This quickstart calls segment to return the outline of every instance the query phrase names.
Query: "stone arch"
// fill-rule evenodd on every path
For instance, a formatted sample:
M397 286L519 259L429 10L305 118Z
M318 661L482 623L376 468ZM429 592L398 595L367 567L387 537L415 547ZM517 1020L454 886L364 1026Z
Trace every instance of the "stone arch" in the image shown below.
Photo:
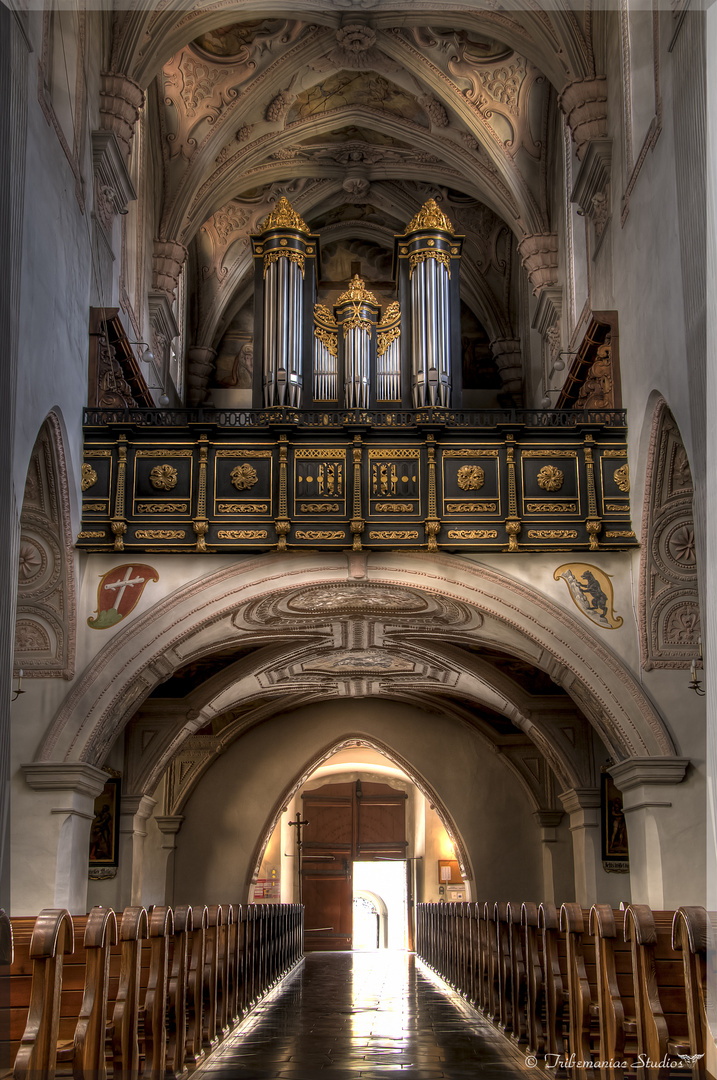
M20 520L21 532L18 559L18 585L14 661L15 676L22 669L25 676L70 679L74 677L76 623L73 543L67 467L60 420L55 412L50 412L40 429L30 457Z
M271 554L233 564L179 589L116 632L88 666L60 708L39 749L37 760L79 761L101 766L112 744L141 703L155 687L193 657L211 653L242 638L266 641L272 638L271 626L239 627L236 620L250 603L265 602L299 590L372 588L397 595L403 589L431 598L431 603L450 603L471 615L475 639L502 640L506 647L528 656L576 701L616 762L635 757L673 757L674 744L658 712L622 660L556 601L496 570L453 556L403 552L354 555L342 553L315 556L293 553L279 558ZM319 611L293 626L307 633L320 624ZM175 745L200 727L194 714L187 719ZM286 626L272 632L286 637Z
M659 396L654 409L647 456L642 525L639 603L640 646L642 666L648 671L654 668L685 669L699 656L698 640L701 630L693 506L693 485L689 459L676 421L665 399Z
M251 874L247 884L253 883L258 876L265 850L285 808L297 792L308 780L312 773L337 752L358 745L375 750L407 775L436 812L453 845L461 872L466 880L474 880L473 870L465 843L445 804L436 791L409 761L379 739L357 733L345 735L329 744L312 757L286 787L276 801L256 844L250 862Z

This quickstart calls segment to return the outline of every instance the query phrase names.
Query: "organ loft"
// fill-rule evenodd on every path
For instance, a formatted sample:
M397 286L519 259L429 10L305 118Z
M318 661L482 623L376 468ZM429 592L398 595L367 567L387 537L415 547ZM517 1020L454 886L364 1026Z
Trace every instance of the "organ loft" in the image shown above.
M8 181L0 210L3 482L0 863L0 1073L18 1079L306 1078L332 1073L448 1079L529 1075L625 1080L717 1077L713 920L715 875L711 513L713 437L708 359L714 171L709 111L717 14L687 4L556 7L299 1L291 11L236 2L126 6L119 1L98 9L72 3L0 10L0 68Z

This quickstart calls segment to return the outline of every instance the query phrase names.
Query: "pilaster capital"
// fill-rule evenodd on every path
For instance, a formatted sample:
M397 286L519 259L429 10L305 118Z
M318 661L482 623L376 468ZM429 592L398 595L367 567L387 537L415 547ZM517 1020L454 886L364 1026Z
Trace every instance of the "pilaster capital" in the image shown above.
M688 758L669 757L634 757L618 763L608 769L618 788L623 794L637 787L657 785L677 785L683 781L690 761Z
M558 104L566 119L576 146L576 153L579 160L583 159L590 141L594 139L603 139L607 137L607 81L605 75L591 78L583 78L575 80L564 87L558 98Z
M153 809L156 804L156 800L146 795L138 796L123 796L121 800L120 813L123 816L130 816L144 820L150 817Z
M56 762L40 761L20 765L28 786L37 791L71 792L94 799L103 791L108 779L108 774L93 765L81 762Z
M100 120L102 128L115 134L121 147L125 162L129 158L134 128L144 102L144 90L136 83L121 73L103 73L101 77L100 96Z
M575 788L569 789L559 794L559 798L566 812L572 815L581 811L592 810L600 807L601 801L601 794L599 788Z
M187 250L181 243L170 240L155 239L153 248L152 267L152 290L164 292L172 303L181 270L187 255Z
M161 847L173 849L175 845L175 838L180 829L184 819L184 815L166 815L156 817L155 821L160 831L166 839L165 839Z
M556 285L558 276L558 234L550 232L529 234L524 236L518 245L518 251L532 287L533 295L538 296L547 287Z
M214 360L216 356L216 351L209 347L194 345L187 348L186 352L187 366L187 380L189 391L189 404L193 406L199 406L204 398L209 378L214 368Z

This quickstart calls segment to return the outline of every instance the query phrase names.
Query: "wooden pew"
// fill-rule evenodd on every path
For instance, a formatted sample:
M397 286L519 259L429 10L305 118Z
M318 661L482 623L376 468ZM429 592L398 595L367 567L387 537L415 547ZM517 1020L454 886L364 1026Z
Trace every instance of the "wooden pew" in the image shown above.
M685 1075L685 1068L672 1069L661 1063L667 1059L681 1066L680 1055L689 1055L691 1050L684 976L683 957L672 948L672 932L674 912L653 912L646 905L630 905L625 909L624 924L625 940L630 942L635 996L638 1053L655 1065L647 1065L640 1071L644 1080L667 1080L672 1075Z
M484 908L486 955L485 971L486 989L484 1012L488 1018L497 1022L500 1014L499 993L499 968L497 922L497 905L486 901Z
M221 905L209 905L208 910L208 920L206 934L203 991L204 998L203 1021L203 1034L202 1045L205 1051L213 1049L222 1035L218 1005L219 959L220 933L224 923L224 913Z
M146 910L140 906L131 906L124 909L119 929L120 970L115 997L110 1033L113 1077L125 1080L135 1080L139 1073L140 1055L139 1041L140 981L142 942L148 935L148 919Z
M520 1044L527 1044L527 1017L526 1010L527 994L526 973L521 925L521 916L522 904L510 901L507 906L507 920L510 962L511 1000L511 1032L514 1039Z
M508 924L508 904L500 900L494 906L494 919L496 931L497 951L498 986L498 1010L497 1021L500 1028L507 1033L512 1032L512 988L509 929Z
M117 943L117 923L114 910L95 906L86 918L81 949L75 941L74 957L84 965L84 987L82 1001L78 1016L69 1018L74 1026L74 1035L71 1053L64 1058L71 1064L70 1075L105 1080L107 1074L105 1056L106 1050L108 997L111 947ZM75 935L81 927L75 919ZM63 971L63 983L68 972L66 966ZM58 1054L58 1065L63 1059L62 1055ZM63 984L63 997L66 991Z
M488 979L489 957L487 912L488 902L475 902L475 917L477 937L476 947L477 951L476 972L476 1006L484 1015L488 1015Z
M539 917L538 906L534 903L526 902L521 905L521 924L523 931L523 938L526 990L526 1035L528 1051L535 1056L543 1056L545 1049L545 1030L544 1026L545 1008L545 986L543 944L539 928Z
M69 912L63 909L44 909L37 917L31 934L27 956L32 963L32 972L26 1024L15 1059L13 1075L16 1080L40 1077L55 1080L60 1016L63 961L65 955L71 955L74 947L74 926Z
M167 1003L167 1036L165 1076L168 1080L178 1080L186 1070L187 1011L188 961L189 939L193 930L193 908L188 905L179 905L174 910L174 934L171 940L171 954L169 960Z
M202 1044L203 1039L204 977L206 933L209 915L207 906L193 909L193 928L189 935L189 947L187 997L187 1029L185 1059L187 1065L194 1066L203 1058L204 1052Z
M706 971L707 931L707 913L703 907L681 907L676 911L673 919L672 938L673 949L682 954L688 1030L690 1046L690 1056L705 1055L708 1035L706 1005L707 986ZM692 1068L694 1080L702 1076L703 1067L698 1060Z
M589 928L594 937L600 1039L598 1060L609 1063L601 1068L602 1080L621 1080L631 1074L631 1068L623 1069L620 1063L635 1060L637 1052L634 988L630 945L625 943L622 927L625 918L622 911L613 911L609 905L597 904L590 909Z
M562 904L560 915L560 927L565 935L567 959L569 1024L569 1050L578 1062L591 1063L599 1046L599 1024L597 1000L597 986L594 942L590 940L589 927L589 911L582 909L577 903ZM582 1080L595 1076L593 1068L577 1064L573 1070L573 1076Z
M173 914L168 906L156 906L150 912L148 939L142 950L143 958L141 986L144 992L144 999L139 1018L143 1023L143 1036L141 1040L140 1049L144 1064L142 1075L145 1080L157 1080L165 1075L167 1032L165 1020L167 1005L168 971L168 943L173 931Z
M567 1072L563 1066L555 1066L550 1063L567 1059L567 1034L569 1027L567 956L565 938L560 932L560 922L556 905L542 902L538 911L538 921L543 943L543 970L545 982L545 1050L546 1064L555 1069L554 1076L567 1077Z
M0 1080L10 1075L12 1071L12 1063L10 1043L11 1004L10 995L10 988L11 972L13 961L13 935L10 919L4 910L0 908Z

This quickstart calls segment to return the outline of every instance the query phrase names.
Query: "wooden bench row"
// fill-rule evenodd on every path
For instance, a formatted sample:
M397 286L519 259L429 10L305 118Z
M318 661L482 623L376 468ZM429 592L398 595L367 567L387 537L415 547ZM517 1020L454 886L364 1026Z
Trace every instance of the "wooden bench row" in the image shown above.
M303 906L292 905L227 905L127 908L121 914L97 906L86 916L71 916L66 910L46 909L36 918L11 918L0 912L0 950L4 948L0 1016L4 1073L20 1080L73 1076L77 1080L173 1080L197 1064L303 956Z
M558 909L551 903L478 903L425 904L417 906L417 952L422 959L508 1035L557 1075L582 1080L599 1075L605 1080L624 1080L637 1076L647 1080L668 1080L673 1076L703 1076L706 1033L706 969L707 915L703 908L685 907L675 912L653 911L644 905L630 905L620 911L598 903L588 910L569 902Z

